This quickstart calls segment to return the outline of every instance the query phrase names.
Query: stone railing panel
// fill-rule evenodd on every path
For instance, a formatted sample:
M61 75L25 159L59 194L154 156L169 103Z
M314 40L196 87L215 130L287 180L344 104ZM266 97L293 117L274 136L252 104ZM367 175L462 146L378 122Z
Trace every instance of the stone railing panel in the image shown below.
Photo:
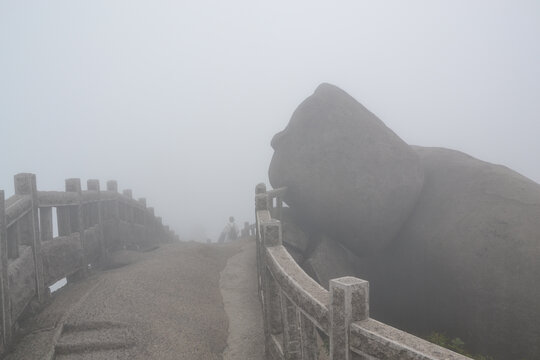
M398 359L405 360L433 360L437 359L454 360L467 360L469 358L433 344L407 333L372 319L368 319L363 321L352 323L350 329L351 350L356 353L367 358L374 358L382 360Z
M6 226L9 227L19 220L27 214L32 211L32 200L30 196L15 195L6 200L6 210L5 214L6 218Z
M16 319L20 316L27 304L33 299L36 294L35 271L32 249L30 246L26 246L20 246L19 257L10 261L8 265L8 272L10 288L11 318Z
M378 360L464 360L468 358L404 332L369 318L369 285L367 281L350 276L329 280L329 292L307 275L282 244L283 233L281 223L273 217L280 216L283 203L281 199L286 190L285 188L267 191L265 184L258 184L255 190L257 258L257 271L259 282L259 295L263 310L263 319L265 335L265 352L268 359L280 359L317 360L322 351L328 351L328 360L350 360L355 359ZM321 350L320 336L328 337L328 350Z
M85 245L84 252L86 260L91 264L97 262L100 256L100 251L99 226L94 226L84 230L85 234Z
M267 265L272 275L280 287L302 312L312 320L316 326L328 332L329 321L328 312L329 293L321 286L304 272L283 246L275 246L267 249Z
M81 269L83 265L84 255L81 243L79 233L74 233L69 236L57 237L52 240L42 244L42 252L44 273L45 283L47 287L59 280L75 273Z
M72 192L50 191L38 191L38 199L40 207L56 207L73 205L77 205L79 201L77 194Z
M107 182L107 191L101 191L99 181L94 179L88 180L87 185L88 190L83 191L80 179L74 178L65 180L65 191L38 191L35 174L22 173L14 176L15 195L6 200L3 191L0 191L0 355L11 345L13 331L19 318L31 301L43 302L48 293L46 288L64 277L70 282L85 275L90 265L99 265L101 258L106 259L107 252L124 248L126 243L135 248L152 246L159 242L179 240L178 236L155 215L153 208L147 208L145 199L133 200L131 189L118 194L118 183L113 180ZM53 238L53 216L55 210L57 218L58 237Z

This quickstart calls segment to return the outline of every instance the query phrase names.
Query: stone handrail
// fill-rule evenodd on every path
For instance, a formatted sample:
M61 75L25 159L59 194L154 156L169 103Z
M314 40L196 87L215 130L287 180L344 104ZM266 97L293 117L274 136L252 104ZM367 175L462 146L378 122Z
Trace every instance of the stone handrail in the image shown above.
M281 209L283 202L281 198L287 189L283 188L267 192L264 183L256 186L256 219L257 269L259 285L259 296L262 304L265 339L265 351L267 359L275 359L316 360L326 348L324 344L328 344L328 359L333 360L357 359L380 360L464 360L469 358L421 339L417 337L369 318L369 282L350 276L330 280L329 292L306 274L294 260L282 244L282 227L280 221L272 217L273 209ZM277 206L273 207L273 198L277 198Z
M80 179L67 179L65 183L65 192L55 191L38 191L34 174L21 173L14 176L15 195L5 200L4 190L0 190L0 353L5 352L12 342L13 333L21 316L31 303L41 304L49 294L49 286L66 277L69 282L85 275L90 267L97 267L104 263L107 253L120 249L131 248L153 248L157 243L178 240L178 236L167 226L163 225L160 217L155 216L153 207L146 207L146 199L133 200L131 190L126 190L120 195L116 181L107 181L107 191L101 191L99 180L87 180L88 191L82 191ZM58 236L53 238L53 211L56 207Z

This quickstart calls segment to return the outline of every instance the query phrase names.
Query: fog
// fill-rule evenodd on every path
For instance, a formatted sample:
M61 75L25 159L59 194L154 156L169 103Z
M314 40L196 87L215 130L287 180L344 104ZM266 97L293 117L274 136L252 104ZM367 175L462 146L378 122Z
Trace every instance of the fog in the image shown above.
M99 178L103 189L106 180L117 179L120 189L132 188L135 197L146 197L148 202L183 238L215 238L231 214L241 223L253 220L253 197L255 184L267 181L267 170L273 151L269 145L273 135L284 128L296 106L322 82L329 82L344 89L377 115L407 143L428 146L442 146L461 150L481 159L505 165L540 183L540 2L534 0L508 1L484 0L440 1L189 1L0 1L0 133L2 137L0 188L12 195L14 173L36 172L39 190L62 190L66 177Z

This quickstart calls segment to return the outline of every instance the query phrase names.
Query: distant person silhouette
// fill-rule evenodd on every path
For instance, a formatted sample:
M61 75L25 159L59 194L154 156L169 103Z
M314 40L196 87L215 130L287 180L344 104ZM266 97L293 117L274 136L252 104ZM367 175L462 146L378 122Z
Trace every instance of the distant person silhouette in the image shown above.
M229 221L225 227L222 231L219 238L218 242L222 243L225 242L233 241L237 239L239 234L239 230L235 222L235 220L233 216L229 216Z

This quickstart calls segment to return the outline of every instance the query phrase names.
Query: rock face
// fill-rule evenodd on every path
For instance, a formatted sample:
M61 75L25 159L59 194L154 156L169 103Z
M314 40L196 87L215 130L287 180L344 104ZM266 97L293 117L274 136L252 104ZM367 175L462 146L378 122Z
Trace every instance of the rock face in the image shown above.
M305 271L322 286L328 290L329 288L329 280L354 274L354 263L358 258L339 243L331 239L324 235L320 235L311 241L315 244L315 247L303 264Z
M304 268L325 287L330 278L351 274L370 281L370 305L373 318L421 336L437 331L463 339L473 353L491 355L495 359L540 359L540 185L505 167L486 163L459 152L440 148L411 147L403 142L376 117L344 92L330 85L321 85L316 92L299 106L286 129L274 137L272 144L275 150L269 173L273 188L288 186L285 199L303 233L301 237L294 226L289 226L287 243L290 248L301 252Z
M474 347L476 353L491 354L497 359L536 359L540 357L540 185L507 168L480 161L462 153L448 149L415 147L425 170L425 185L415 210L398 235L394 244L375 256L357 262L358 276L371 280L373 318L422 333L444 331Z
M273 188L288 186L285 200L301 217L300 222L308 223L311 228L323 230L333 238L339 239L358 254L370 254L384 247L392 241L414 207L423 185L423 171L416 153L373 114L345 92L332 85L323 84L297 108L285 130L273 137L272 145L275 150L268 175Z

